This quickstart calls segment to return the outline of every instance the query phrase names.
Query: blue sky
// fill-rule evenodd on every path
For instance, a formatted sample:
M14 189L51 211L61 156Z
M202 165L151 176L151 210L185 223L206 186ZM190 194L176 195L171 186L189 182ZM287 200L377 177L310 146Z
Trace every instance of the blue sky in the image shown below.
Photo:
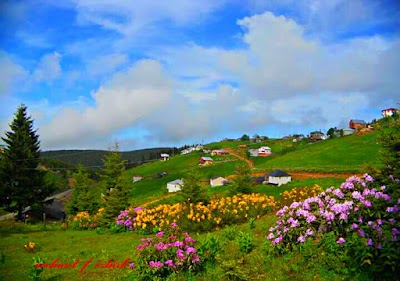
M363 119L367 121L380 117L382 108L399 107L400 69L400 6L397 1L334 0L330 1L298 0L204 0L136 1L114 0L69 0L61 1L42 0L22 1L2 1L0 5L0 131L3 136L18 105L24 103L33 117L41 140L43 150L56 149L89 148L107 149L117 140L123 150L160 146L174 146L219 140L224 137L239 137L243 134L259 134L275 137L321 129L325 131L331 127L346 127L350 119Z

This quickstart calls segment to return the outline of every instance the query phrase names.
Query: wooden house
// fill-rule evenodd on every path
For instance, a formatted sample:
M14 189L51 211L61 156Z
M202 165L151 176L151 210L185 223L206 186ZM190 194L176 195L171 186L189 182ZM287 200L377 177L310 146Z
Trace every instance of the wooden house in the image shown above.
M353 129L357 131L358 130L366 127L366 122L363 120L354 119L350 120L349 124L349 128Z
M202 156L204 157L200 157L199 161L199 165L212 165L213 163L213 159L210 157L206 157Z

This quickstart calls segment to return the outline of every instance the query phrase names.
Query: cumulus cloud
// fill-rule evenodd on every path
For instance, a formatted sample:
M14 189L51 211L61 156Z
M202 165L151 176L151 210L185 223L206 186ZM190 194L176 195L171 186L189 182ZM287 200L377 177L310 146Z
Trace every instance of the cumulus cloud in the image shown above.
M79 143L83 140L94 140L116 132L121 129L131 126L143 118L154 112L163 110L163 107L170 96L172 84L159 62L152 60L143 60L138 62L126 71L116 73L109 82L102 86L95 92L92 95L94 106L88 106L80 111L77 110L72 107L63 108L50 122L42 128L43 142L50 146L75 143Z
M53 80L54 80L60 76L62 72L60 64L61 59L61 55L56 52L52 52L54 53L44 55L39 62L37 66L37 67L33 73L33 77L35 81L44 81L49 82Z
M13 91L13 89L17 82L22 80L28 77L29 73L22 67L13 61L10 55L0 50L0 96L5 95Z
M227 49L220 47L207 47L191 44L150 50L147 55L155 59L140 61L125 71L120 71L93 93L93 105L77 110L72 107L65 108L56 115L50 124L46 125L43 131L48 144L55 145L86 143L109 135L140 128L147 139L159 144L176 144L185 141L197 142L201 140L235 133L267 131L278 126L286 129L285 134L298 132L299 128L313 129L328 128L334 126L346 126L348 119L364 117L372 119L379 115L379 107L394 104L400 83L396 76L400 71L400 44L398 39L386 39L380 36L363 37L332 43L321 41L308 36L304 26L293 20L283 16L277 16L270 12L243 18L236 23L242 28L241 42L243 47ZM112 55L103 59L116 61L114 69L126 63L124 55ZM364 111L372 105L378 111L376 116Z

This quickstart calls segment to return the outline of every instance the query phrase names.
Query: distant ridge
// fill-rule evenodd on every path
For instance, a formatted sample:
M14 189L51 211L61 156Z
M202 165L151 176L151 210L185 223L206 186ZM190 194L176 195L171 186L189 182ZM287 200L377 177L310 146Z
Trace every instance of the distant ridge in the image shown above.
M66 163L75 165L80 164L86 167L99 168L103 166L103 161L102 161L109 151L105 150L52 150L48 151L42 151L42 158L56 160ZM175 154L179 152L176 148L166 147L159 148L152 148L130 151L122 151L122 159L127 161L128 167L135 166L142 163L150 160L154 160L159 158L161 153Z

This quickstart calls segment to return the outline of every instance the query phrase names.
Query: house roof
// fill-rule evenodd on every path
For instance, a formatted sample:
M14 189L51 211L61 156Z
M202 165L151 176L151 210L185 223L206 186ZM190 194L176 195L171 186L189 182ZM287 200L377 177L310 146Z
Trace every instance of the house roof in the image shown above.
M271 148L267 146L263 146L258 149L264 149L271 150Z
M386 109L381 110L384 111L393 111L398 109L392 108L388 108Z
M177 179L175 180L167 183L170 184L176 184L183 185L183 181L181 179Z
M227 180L227 179L221 176L218 176L211 178L211 180L216 180L214 179L222 178L223 180Z
M169 157L169 154L167 154L163 153L162 155L161 153L161 157Z
M212 161L214 160L210 157L203 157L199 158L205 161Z
M249 180L255 182L256 182L260 184L262 184L265 180L265 178L263 177L250 177Z
M362 124L366 124L367 123L363 120L356 119L352 119L351 121L350 119L350 122Z
M268 176L277 177L282 177L291 176L285 172L281 170L276 170L266 176L270 177Z

